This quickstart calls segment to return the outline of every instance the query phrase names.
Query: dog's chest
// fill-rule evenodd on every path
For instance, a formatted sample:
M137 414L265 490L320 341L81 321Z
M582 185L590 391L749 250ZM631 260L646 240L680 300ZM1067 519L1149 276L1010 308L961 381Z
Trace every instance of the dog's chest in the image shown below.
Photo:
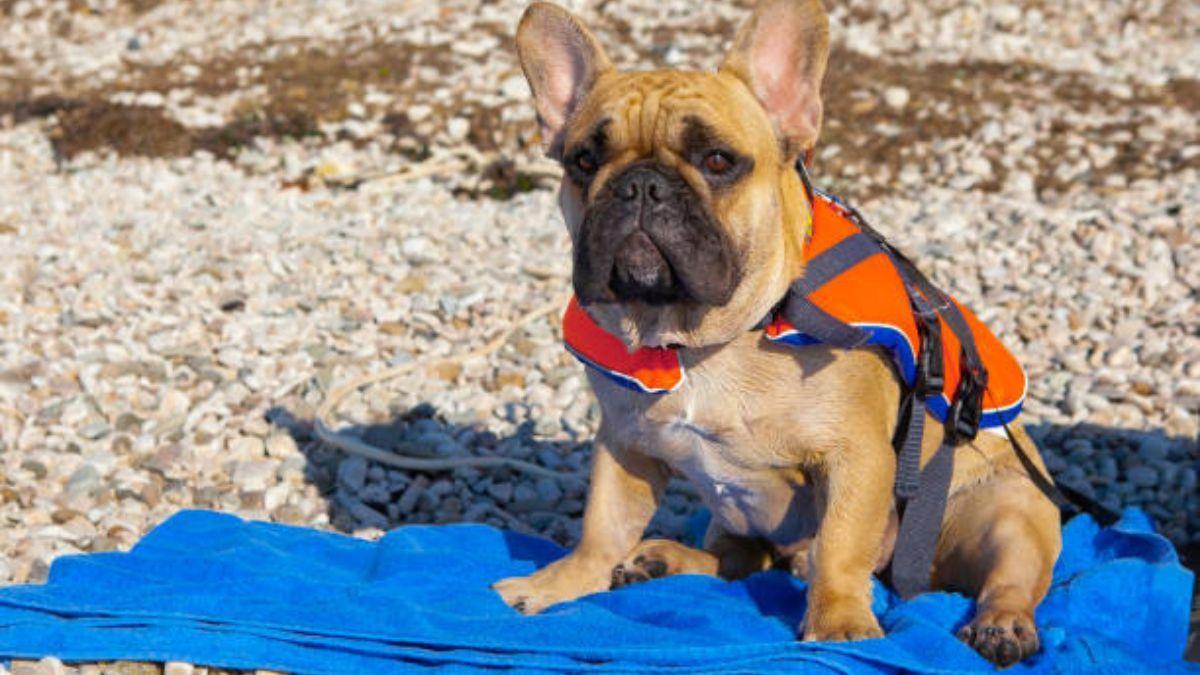
M621 440L660 460L682 475L694 488L724 529L733 534L764 537L782 544L797 540L803 528L796 501L803 499L800 488L806 482L800 471L794 433L778 433L794 424L787 411L790 406L779 406L777 412L763 401L779 401L779 393L771 390L777 384L757 378L757 386L747 386L738 373L726 372L721 360L713 360L690 370L683 386L669 395L655 398L609 389L611 383L593 381ZM791 374L785 367L783 377Z

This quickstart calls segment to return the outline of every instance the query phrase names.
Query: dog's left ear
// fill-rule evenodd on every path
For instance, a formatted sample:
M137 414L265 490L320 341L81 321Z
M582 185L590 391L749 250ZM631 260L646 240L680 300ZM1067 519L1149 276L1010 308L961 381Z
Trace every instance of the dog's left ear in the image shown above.
M557 159L562 150L562 133L567 121L602 73L612 70L611 63L596 39L579 18L563 8L544 2L535 2L526 9L517 29L516 42L519 59L533 95L543 138L548 154Z
M828 18L820 0L760 0L752 15L740 29L720 69L741 79L755 95L775 124L789 160L811 148L816 142L822 116L820 89L828 58Z

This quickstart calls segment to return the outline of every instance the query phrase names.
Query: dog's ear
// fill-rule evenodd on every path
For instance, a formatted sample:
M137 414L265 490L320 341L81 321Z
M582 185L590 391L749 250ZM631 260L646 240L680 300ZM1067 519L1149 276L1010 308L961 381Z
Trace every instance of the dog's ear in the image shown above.
M595 37L577 17L563 8L544 2L535 2L526 9L517 29L516 42L519 59L533 95L543 140L550 155L557 158L562 150L562 134L566 122L601 74L613 68Z
M772 118L789 159L814 146L820 128L822 113L820 89L828 58L828 18L820 0L760 0L753 13L738 32L720 69L739 78L748 86Z

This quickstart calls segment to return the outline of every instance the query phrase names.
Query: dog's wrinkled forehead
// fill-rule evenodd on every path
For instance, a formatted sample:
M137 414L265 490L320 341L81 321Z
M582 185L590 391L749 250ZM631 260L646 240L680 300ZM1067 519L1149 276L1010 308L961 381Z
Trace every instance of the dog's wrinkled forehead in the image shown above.
M563 151L565 155L584 147L605 156L599 158L611 171L631 162L649 158L670 166L689 161L689 153L720 147L751 157L763 158L778 152L770 121L745 85L735 78L723 74L685 71L651 71L647 72L613 73L601 79L573 115L564 136Z

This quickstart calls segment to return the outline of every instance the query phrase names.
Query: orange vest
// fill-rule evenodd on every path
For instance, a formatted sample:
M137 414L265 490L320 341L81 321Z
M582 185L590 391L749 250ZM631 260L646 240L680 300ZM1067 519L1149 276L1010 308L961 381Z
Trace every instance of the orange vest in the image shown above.
M838 321L862 330L866 337L863 344L887 348L906 386L914 386L922 337L903 279L892 259L882 247L809 293L807 299ZM630 353L618 339L605 331L588 316L576 299L572 299L563 318L563 335L568 350L588 366L597 370L621 385L648 394L666 394L676 389L686 376L678 354L672 347L644 347ZM1013 420L1019 414L1026 392L1026 375L1016 359L970 310L953 299L966 322L988 377L983 394L979 428L999 427ZM862 230L845 207L834 198L814 190L811 236L803 253L806 265L824 252ZM944 382L942 390L926 397L926 408L940 421L945 421L960 382L960 342L940 316ZM805 325L793 326L779 311L767 320L763 337L773 342L799 347L821 343L819 339L805 332Z

